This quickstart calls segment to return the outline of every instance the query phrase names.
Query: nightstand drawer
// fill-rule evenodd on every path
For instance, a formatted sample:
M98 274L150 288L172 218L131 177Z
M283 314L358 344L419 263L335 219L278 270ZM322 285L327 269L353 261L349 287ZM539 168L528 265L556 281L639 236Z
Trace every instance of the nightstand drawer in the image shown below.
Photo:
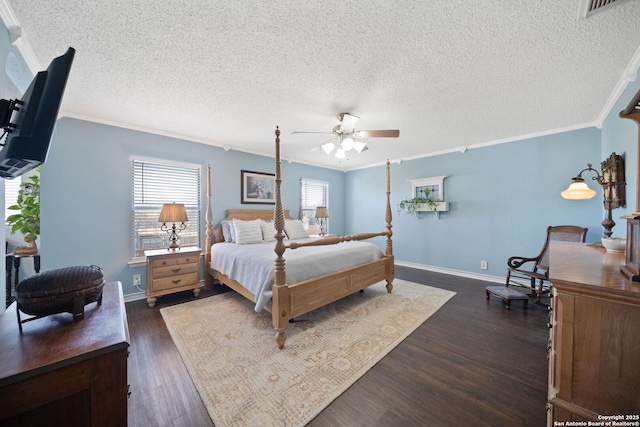
M156 260L152 260L151 263L152 268L155 268L169 266L180 264L185 264L196 263L199 259L199 254L197 255L174 256Z
M196 272L198 271L198 265L195 263L191 263L187 264L176 264L163 267L158 267L153 269L153 278L156 279L179 275Z
M155 279L153 281L153 291L156 292L166 290L179 288L184 286L191 287L196 286L199 282L199 274L197 271L192 273L187 274L175 275L170 277Z

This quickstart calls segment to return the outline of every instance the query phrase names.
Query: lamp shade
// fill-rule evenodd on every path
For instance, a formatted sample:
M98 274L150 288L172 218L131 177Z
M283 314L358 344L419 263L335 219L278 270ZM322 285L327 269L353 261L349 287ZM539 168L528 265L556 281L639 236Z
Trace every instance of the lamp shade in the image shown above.
M176 204L175 202L170 204L164 204L162 208L158 222L163 223L183 223L188 221L188 216L184 204Z
M593 198L597 192L589 188L582 178L573 178L573 182L568 189L561 192L561 196L566 199L573 200L584 200Z
M325 207L317 207L316 210L315 217L318 218L327 218L329 217L327 208Z
M335 144L332 142L327 142L329 143L322 144L321 147L326 154L328 155L332 152L335 147Z
M366 143L360 141L356 141L354 142L354 146L353 148L359 153L360 153L365 149L366 145Z

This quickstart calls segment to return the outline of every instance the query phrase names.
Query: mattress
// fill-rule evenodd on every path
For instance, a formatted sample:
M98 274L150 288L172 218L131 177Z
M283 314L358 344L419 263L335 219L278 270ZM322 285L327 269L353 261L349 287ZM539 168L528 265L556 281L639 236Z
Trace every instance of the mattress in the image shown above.
M271 298L271 289L274 283L274 273L276 254L274 250L275 242L259 243L242 245L231 243L217 243L211 246L211 268L226 275L241 284L248 290L256 296L255 312L261 311ZM293 284L324 275L380 259L384 257L382 252L374 243L359 241L352 241L330 245L307 247L288 249L284 253L286 277L287 284ZM315 239L315 238L295 240L301 242Z

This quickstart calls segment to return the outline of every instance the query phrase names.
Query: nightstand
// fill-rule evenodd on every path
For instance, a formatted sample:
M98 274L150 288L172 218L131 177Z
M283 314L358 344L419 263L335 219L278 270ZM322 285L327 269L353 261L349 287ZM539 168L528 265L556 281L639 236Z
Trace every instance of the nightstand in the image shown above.
M158 296L181 291L192 289L195 297L198 297L200 292L200 259L201 249L194 247L186 247L175 250L164 249L145 251L147 262L147 280L146 293L148 306L152 308L155 304Z

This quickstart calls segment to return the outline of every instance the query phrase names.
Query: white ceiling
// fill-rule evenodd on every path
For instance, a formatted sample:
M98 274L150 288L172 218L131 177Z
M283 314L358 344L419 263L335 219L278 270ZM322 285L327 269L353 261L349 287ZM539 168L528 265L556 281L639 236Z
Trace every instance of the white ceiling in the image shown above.
M387 0L273 0L269 1L157 0L0 0L3 18L11 26L19 25L23 34L16 43L36 72L72 45L77 51L61 109L64 115L150 131L219 146L273 156L274 126L280 125L283 159L348 170L394 161L599 124L627 82L634 79L640 62L640 0L619 1L586 19L577 19L581 0L498 0L492 1L444 0L391 2ZM341 161L318 150L310 151L328 138L322 135L291 135L292 131L328 132L339 123L335 115L345 111L360 117L356 130L401 129L398 139L367 139L369 150Z

